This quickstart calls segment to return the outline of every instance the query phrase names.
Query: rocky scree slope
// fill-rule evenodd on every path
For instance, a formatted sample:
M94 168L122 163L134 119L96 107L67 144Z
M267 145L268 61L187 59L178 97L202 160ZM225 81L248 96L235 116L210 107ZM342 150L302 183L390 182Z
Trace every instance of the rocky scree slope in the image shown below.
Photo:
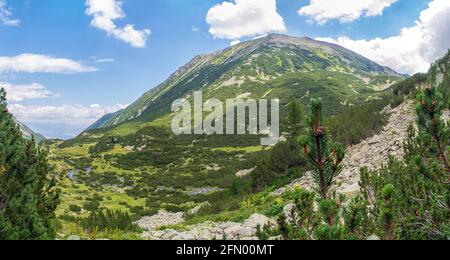
M407 137L407 130L410 125L416 123L416 117L413 102L408 101L393 109L388 108L384 111L390 115L388 123L379 134L369 138L356 145L347 148L345 157L343 163L343 170L337 178L337 186L336 188L338 192L350 195L355 194L360 192L359 182L360 180L360 167L366 167L372 170L379 169L382 165L388 161L389 156L393 156L400 159L404 155L403 148L403 144ZM309 190L314 186L311 173L306 173L304 177L293 181L291 184L274 192L272 195L279 196L288 190L301 187Z

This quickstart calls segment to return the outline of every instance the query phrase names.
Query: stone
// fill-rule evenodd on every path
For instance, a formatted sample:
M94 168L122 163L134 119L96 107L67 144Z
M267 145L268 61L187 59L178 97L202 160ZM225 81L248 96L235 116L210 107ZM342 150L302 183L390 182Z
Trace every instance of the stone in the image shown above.
M82 240L80 236L74 235L72 235L68 237L67 240L72 241L77 241Z
M238 172L234 175L236 175L236 177L241 178L245 177L251 174L256 168L251 168L253 169L242 170Z
M382 240L376 235L372 235L368 237L367 240L368 241L377 241Z
M241 234L242 230L242 226L238 225L234 225L224 230L224 232L226 236L227 237L233 240L234 240Z
M258 238L253 236L249 237L243 237L239 239L242 241L254 241L258 240Z
M258 225L262 227L265 225L269 224L269 225L273 224L273 220L261 214L253 214L246 222L245 220L244 226L245 226L256 229Z
M143 229L149 231L155 230L159 228L159 227L176 225L181 223L184 222L183 216L184 214L183 212L175 213L170 213L164 210L161 210L156 214L152 216L148 217L144 217L134 223L136 224Z
M177 235L172 238L172 240L185 241L189 241L196 240L195 236L193 234L186 232L181 232L183 233L178 233Z
M174 238L179 236L181 234L174 230L166 230L164 234L161 238L161 239L166 240L173 240Z
M273 236L268 239L268 240L273 241L282 240L282 236L280 235L278 236Z

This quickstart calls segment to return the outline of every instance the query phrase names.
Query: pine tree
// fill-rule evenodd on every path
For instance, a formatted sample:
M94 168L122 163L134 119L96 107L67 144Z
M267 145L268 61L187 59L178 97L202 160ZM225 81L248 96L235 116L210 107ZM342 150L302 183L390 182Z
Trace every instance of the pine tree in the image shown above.
M445 99L441 91L450 87L445 79L449 77L450 73L449 66L450 54L443 59L439 61L430 68L428 81L417 97L416 111L417 115L417 129L411 125L408 130L408 136L404 144L405 155L403 161L391 158L382 169L375 171L362 170L360 186L367 201L371 204L372 230L384 239L416 239L420 240L429 239L448 239L450 235L450 182L449 177L450 173L448 164L450 148L450 134L448 123L444 121L442 115L449 101ZM444 80L439 80L442 75Z
M28 141L23 138L20 129L7 109L6 96L5 90L1 88L0 93L0 239L16 239L20 240L39 239L50 239L54 238L53 222L55 218L54 212L59 201L59 192L55 187L55 179L49 176L51 172L50 167L47 162L46 153L36 146L34 140Z
M309 124L309 135L300 137L300 142L312 168L312 174L317 187L317 191L320 195L322 199L327 199L329 196L330 189L334 183L335 178L337 177L342 170L341 163L345 155L345 148L340 144L333 142L330 138L324 126L322 118L322 103L321 99L313 99L311 102L311 114L308 122Z
M449 131L447 128L446 124L442 119L443 112L446 107L443 96L439 90L442 87L437 83L436 76L439 70L439 65L435 65L431 68L429 81L425 89L417 96L417 105L416 109L418 118L419 134L419 142L424 146L428 146L431 152L435 152L437 159L439 160L446 172L445 176L431 176L426 172L423 174L432 179L439 178L443 178L443 181L450 185L450 166L449 159L450 143Z
M299 142L303 148L305 154L309 161L316 187L315 193L300 189L284 194L284 198L294 202L289 218L282 213L279 217L275 228L265 227L259 229L258 236L262 239L272 236L280 235L285 240L293 239L310 240L308 239L327 240L361 239L365 236L368 221L367 204L361 196L350 200L347 205L345 195L338 195L330 192L335 179L342 170L341 163L345 154L345 150L343 146L332 141L323 123L322 116L322 103L320 99L312 99L311 104L311 113L307 123L309 127L309 134L299 138Z

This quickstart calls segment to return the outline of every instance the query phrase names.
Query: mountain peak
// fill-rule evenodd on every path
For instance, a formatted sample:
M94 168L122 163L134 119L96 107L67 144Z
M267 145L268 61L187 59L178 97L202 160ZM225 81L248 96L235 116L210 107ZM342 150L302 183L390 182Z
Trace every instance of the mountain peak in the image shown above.
M139 118L145 114L145 120L151 120L170 112L170 105L175 99L186 98L194 91L201 90L212 93L220 89L223 92L214 94L224 98L233 98L234 92L251 93L257 87L263 97L269 90L265 89L277 83L278 78L295 75L292 81L297 81L304 77L309 77L313 80L310 84L321 85L315 81L314 74L320 75L329 74L323 81L330 82L335 78L346 83L341 88L350 88L353 94L368 93L372 90L383 89L395 82L394 78L403 76L388 68L380 65L356 53L337 45L319 41L306 37L296 37L279 34L269 34L269 35L238 44L210 54L198 55L177 70L164 82L149 91L127 108L104 121L94 124L98 128L108 127ZM367 89L355 90L356 86ZM300 73L312 74L306 76ZM235 89L236 85L240 89Z

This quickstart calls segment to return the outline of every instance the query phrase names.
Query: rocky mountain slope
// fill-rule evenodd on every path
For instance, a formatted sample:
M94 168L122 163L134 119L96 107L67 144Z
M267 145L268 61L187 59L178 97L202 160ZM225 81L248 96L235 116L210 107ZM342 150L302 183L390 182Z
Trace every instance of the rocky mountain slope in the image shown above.
M24 137L31 140L32 137L34 137L35 141L38 143L46 139L43 135L36 133L24 124L18 121L16 121L18 124L22 132Z
M389 156L393 156L399 159L403 157L403 145L407 135L407 130L410 125L415 125L416 117L412 102L406 102L393 109L387 108L385 112L389 114L389 120L380 133L363 141L356 145L347 148L345 158L343 162L343 170L337 178L337 191L346 194L352 194L359 193L360 189L359 184L361 167L366 167L372 170L379 169L382 165L388 161ZM304 177L293 181L291 184L274 192L274 196L279 196L288 190L295 188L302 188L311 189L313 186L313 181L309 172Z
M239 94L250 93L253 98L277 96L273 92L284 92L288 98L295 96L300 97L309 94L314 95L323 91L318 81L329 81L323 87L329 92L333 92L338 96L336 102L344 101L355 102L362 96L367 99L376 90L387 88L402 76L390 69L379 65L355 53L337 45L313 40L309 38L299 38L280 35L270 35L263 38L239 44L211 54L197 56L170 76L166 81L148 92L127 108L107 118L103 118L88 129L114 126L121 123L138 118L149 119L168 112L170 105L175 99L187 97L194 91L200 89L212 97L221 99L234 98ZM300 87L306 83L319 84L314 88ZM309 79L314 82L302 82L299 78ZM332 82L339 78L341 82ZM280 87L287 90L280 91ZM313 75L318 72L322 73Z

